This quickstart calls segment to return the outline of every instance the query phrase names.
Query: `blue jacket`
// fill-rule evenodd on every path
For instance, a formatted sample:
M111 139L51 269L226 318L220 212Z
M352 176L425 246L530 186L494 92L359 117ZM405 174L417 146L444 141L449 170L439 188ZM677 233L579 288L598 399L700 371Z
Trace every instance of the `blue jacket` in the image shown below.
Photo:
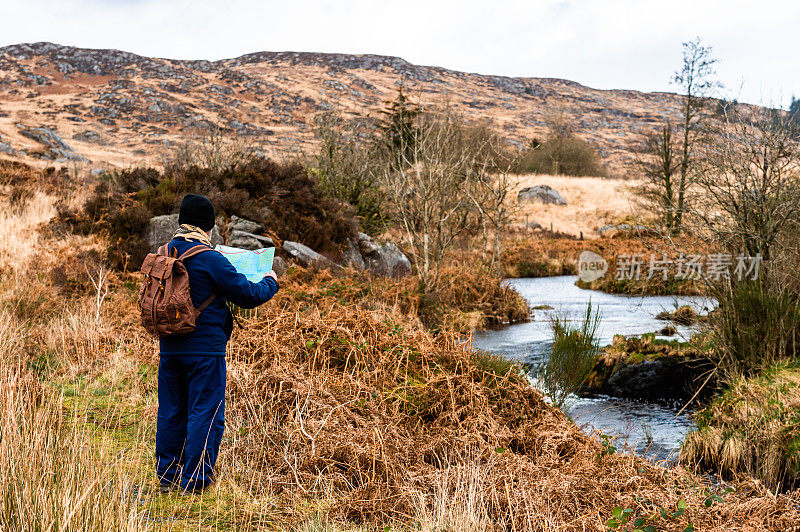
M254 308L270 300L279 289L278 283L271 278L266 277L256 284L248 281L245 276L237 272L228 259L218 252L207 251L188 258L184 263L188 274L191 297L195 307L199 307L213 292L217 297L197 316L195 330L184 335L165 337L160 338L160 353L162 357L186 355L203 356L225 356L227 342L231 336L233 325L233 318L226 304L227 300L242 308ZM170 252L174 247L179 255L199 243L178 238L171 241L168 245Z

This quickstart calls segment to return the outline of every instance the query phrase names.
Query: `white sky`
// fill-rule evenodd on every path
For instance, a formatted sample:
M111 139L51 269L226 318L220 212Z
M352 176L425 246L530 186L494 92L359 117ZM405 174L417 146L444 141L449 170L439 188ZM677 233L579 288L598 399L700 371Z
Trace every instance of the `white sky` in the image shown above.
M24 42L47 41L83 47L120 49L145 55L181 59L221 59L258 51L300 51L383 54L400 56L411 62L485 74L567 78L599 89L674 90L668 81L680 62L681 42L699 36L714 49L720 79L727 88L727 96L754 103L787 105L793 93L800 96L800 3L796 0L562 0L402 0L279 0L0 0L0 46Z

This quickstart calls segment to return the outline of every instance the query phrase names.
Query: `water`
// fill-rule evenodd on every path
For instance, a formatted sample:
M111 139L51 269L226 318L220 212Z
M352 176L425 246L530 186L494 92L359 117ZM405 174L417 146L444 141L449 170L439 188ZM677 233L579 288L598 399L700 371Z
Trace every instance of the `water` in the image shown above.
M579 321L584 314L589 300L602 316L599 335L601 346L611 344L616 333L628 336L656 332L669 323L654 319L660 311L671 311L680 306L689 305L704 313L714 308L715 302L709 298L665 296L628 297L581 289L575 286L576 276L508 280L507 284L524 296L534 310L531 321L499 329L475 332L474 347L495 352L526 364L539 365L545 361L552 341L550 319L555 314ZM694 426L688 411L677 415L683 404L670 402L651 402L601 396L586 398L573 398L569 404L568 412L575 422L589 430L598 430L617 437L616 447L625 447L654 460L669 460L674 458L685 436ZM669 338L688 339L692 332L689 327L677 326L678 334ZM538 306L548 306L553 308L536 310Z

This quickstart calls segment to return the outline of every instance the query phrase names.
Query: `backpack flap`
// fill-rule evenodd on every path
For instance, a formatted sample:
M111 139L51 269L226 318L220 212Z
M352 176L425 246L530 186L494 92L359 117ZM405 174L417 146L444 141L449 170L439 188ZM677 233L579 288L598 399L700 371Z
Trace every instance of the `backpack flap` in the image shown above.
M147 255L142 265L141 270L146 276L153 277L160 279L165 279L171 276L173 268L172 267L173 263L176 259L152 253Z

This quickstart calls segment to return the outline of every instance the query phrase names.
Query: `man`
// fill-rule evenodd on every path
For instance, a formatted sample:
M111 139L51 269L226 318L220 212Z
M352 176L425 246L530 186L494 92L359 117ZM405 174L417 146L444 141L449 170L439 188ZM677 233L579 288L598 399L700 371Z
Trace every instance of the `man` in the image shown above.
M158 380L158 405L156 440L156 469L163 492L177 487L190 492L201 492L213 482L215 465L224 428L224 409L226 378L225 348L232 332L233 318L227 306L227 300L243 308L253 308L271 299L279 289L275 273L271 272L258 283L252 283L236 270L222 254L211 250L187 258L184 263L189 277L190 293L194 306L198 307L212 295L216 296L197 317L195 330L187 334L161 337L160 342L160 358ZM182 200L179 213L179 228L168 245L168 252L179 255L200 243L212 247L210 238L215 222L215 209L211 202L202 195L188 194Z

